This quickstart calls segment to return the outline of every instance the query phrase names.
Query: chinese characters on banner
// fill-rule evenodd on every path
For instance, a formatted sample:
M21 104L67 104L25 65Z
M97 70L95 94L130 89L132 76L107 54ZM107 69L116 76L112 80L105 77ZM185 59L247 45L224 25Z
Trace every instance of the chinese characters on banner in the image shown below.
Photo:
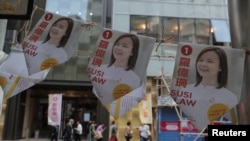
M76 44L83 30L83 22L73 18L65 17L52 13L45 12L44 14L28 35L22 42L23 51L25 56L26 62L28 68L29 74L33 74L52 67L65 62L70 58L74 48L76 47Z
M172 84L171 91L171 95L176 102L180 108L190 121L192 121L198 130L201 130L205 128L214 121L223 116L227 120L231 121L233 123L237 122L236 112L235 114L234 108L238 103L240 98L242 82L243 78L243 72L245 51L238 49L234 49L230 47L218 47L214 46L210 47L199 45L184 44L180 44L177 52L175 65Z
M117 118L123 115L137 104L142 100L145 94L145 87L146 70L151 53L155 42L154 38L116 31L104 28L97 41L96 46L97 48L95 53L92 57L88 66L87 70L90 79L93 85L93 90L94 94L98 97L102 104L106 106L110 113L112 115Z
M60 125L61 120L62 102L62 94L49 94L49 98L48 113L48 125L57 126L55 125Z

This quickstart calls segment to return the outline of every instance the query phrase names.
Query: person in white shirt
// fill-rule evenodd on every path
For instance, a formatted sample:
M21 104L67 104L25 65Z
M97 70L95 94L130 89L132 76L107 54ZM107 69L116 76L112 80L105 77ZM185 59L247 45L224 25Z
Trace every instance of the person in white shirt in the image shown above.
M81 123L79 122L81 121L78 121L76 122L77 126L78 127L74 128L76 133L75 136L75 141L81 141L81 137L83 128Z
M196 83L187 85L184 89L183 87L179 93L180 94L171 94L179 105L180 109L184 112L188 119L192 121L197 129L201 130L207 127L208 124L210 124L218 118L222 116L229 111L238 104L238 100L237 96L226 88L228 75L228 66L226 53L223 49L216 47L205 47L199 54L196 60Z
M148 131L150 130L149 126L146 124L144 124L139 127L140 135L140 141L148 141L149 137L148 135Z

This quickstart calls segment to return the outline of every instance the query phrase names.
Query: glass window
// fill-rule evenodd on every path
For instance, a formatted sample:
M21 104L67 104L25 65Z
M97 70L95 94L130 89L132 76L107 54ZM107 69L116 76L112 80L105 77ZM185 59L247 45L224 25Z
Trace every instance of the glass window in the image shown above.
M211 36L210 35L210 24L209 20L205 19L196 19L195 21L195 25L196 39L196 43L201 44L209 44L209 40Z
M148 16L130 15L130 32L155 38L157 42L163 42L167 44L178 44L178 42L194 43L201 44L207 44L205 45L213 44L213 38L216 38L216 41L221 43L230 42L229 26L228 21L224 20L211 20L213 27L212 27L209 19L193 19L185 18L165 17ZM212 30L213 28L215 37L213 35Z
M227 43L231 42L230 33L229 26L229 22L226 20L211 20L211 21L213 28L214 33L216 41L217 42L227 42Z
M163 34L163 37L165 41L166 44L177 44L178 42L178 31L179 33L178 19L176 18L168 18L164 17L163 20L163 32L162 30Z
M155 17L151 16L147 18L147 22L146 27L147 36L152 37L158 39L160 38L161 32L159 31L161 31L159 27L160 23L160 18L159 16Z
M130 31L131 33L135 33L141 35L145 35L146 37L146 16L143 16L134 15L130 16Z
M194 43L196 42L195 39L195 28L194 19L181 18L180 21L180 42Z
M208 0L208 3L214 5L227 5L227 0Z

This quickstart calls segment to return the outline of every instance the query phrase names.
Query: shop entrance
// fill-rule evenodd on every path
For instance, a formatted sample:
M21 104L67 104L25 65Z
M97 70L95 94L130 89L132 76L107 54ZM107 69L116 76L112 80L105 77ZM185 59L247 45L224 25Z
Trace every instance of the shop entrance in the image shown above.
M87 132L88 132L87 128L86 128L89 121L89 120L93 119L96 120L97 112L97 98L91 98L81 97L83 98L71 99L64 99L63 102L63 109L62 118L60 135L62 135L62 132L64 128L66 125L65 121L70 118L74 119L76 124L76 120L77 121L79 121L82 123L83 129L83 137L87 137ZM75 127L77 125L75 124L74 124Z
M64 90L66 91L58 90L46 90L36 89L31 91L30 98L31 105L29 113L31 114L30 129L30 137L41 138L49 138L50 136L50 127L48 124L48 95L51 94L61 93L63 94L62 105L62 111L61 124L59 134L59 138L63 137L62 136L62 132L66 124L65 122L67 118L72 118L76 121L79 120L83 125L83 137L84 139L87 135L87 131L86 127L90 119L96 119L97 104L98 100L92 92L91 88L84 90L81 91L77 90Z

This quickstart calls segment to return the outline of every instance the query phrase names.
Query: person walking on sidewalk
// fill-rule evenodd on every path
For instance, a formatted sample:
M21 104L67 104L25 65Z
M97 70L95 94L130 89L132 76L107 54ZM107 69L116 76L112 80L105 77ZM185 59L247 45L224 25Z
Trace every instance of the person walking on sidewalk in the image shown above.
M75 141L81 141L82 130L83 128L82 127L82 123L81 125L80 121L78 121L76 122L77 126L78 127L74 128L76 133L75 137Z
M63 131L63 141L72 141L73 133L73 128L72 128L74 121L73 119L69 119L69 120L64 130Z

